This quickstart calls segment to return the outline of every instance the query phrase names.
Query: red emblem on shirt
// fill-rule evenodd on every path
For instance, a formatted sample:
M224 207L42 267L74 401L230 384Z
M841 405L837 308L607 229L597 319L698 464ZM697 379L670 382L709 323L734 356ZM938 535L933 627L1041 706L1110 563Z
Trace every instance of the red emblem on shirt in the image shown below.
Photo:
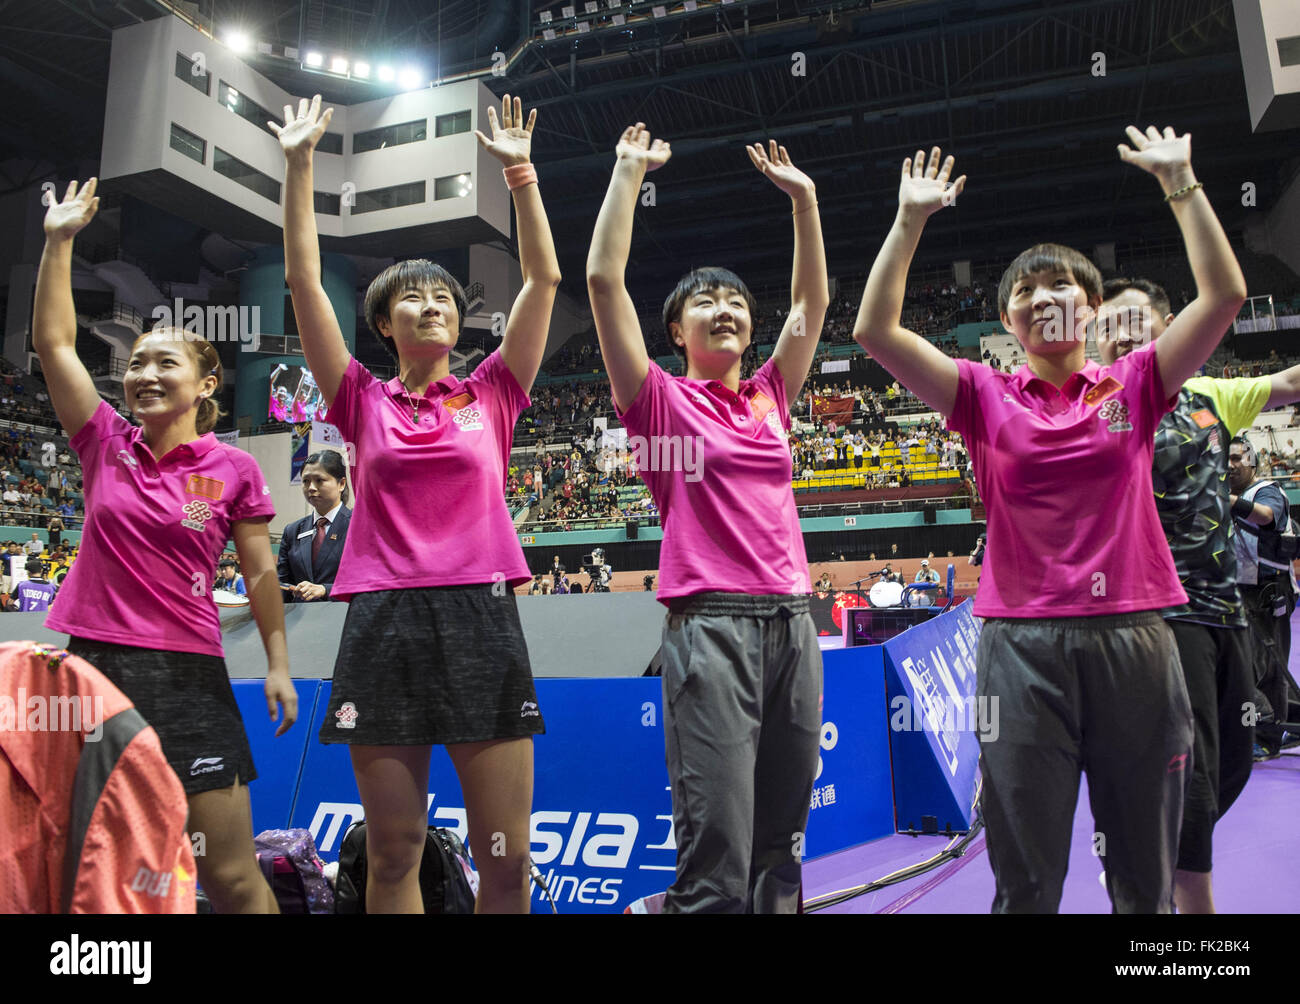
M442 403L448 409L453 412L459 411L467 405L473 402L475 398L473 394L469 392L464 392L453 397L445 399Z
M203 496L215 500L220 500L224 490L224 481L192 474L188 481L186 489L187 493Z
M762 422L767 415L775 406L775 402L764 394L760 392L756 392L750 400L750 408L755 422Z
M1218 421L1213 412L1208 409L1203 409L1196 412L1191 415L1192 420L1201 428L1206 428L1213 425Z
M1085 404L1091 406L1113 395L1123 388L1123 385L1111 376L1107 377L1092 388L1083 396Z

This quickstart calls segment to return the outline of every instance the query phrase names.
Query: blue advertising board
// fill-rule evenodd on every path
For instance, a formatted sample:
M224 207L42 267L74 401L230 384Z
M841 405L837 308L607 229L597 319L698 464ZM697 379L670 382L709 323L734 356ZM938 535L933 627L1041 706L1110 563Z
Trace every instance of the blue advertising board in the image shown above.
M308 747L316 743L314 732L309 734L309 726L315 715L315 705L321 684L320 680L293 680L299 703L299 719L284 736L274 736L280 723L270 721L263 680L238 679L231 683L249 741L257 778L248 788L255 832L287 827Z
M661 682L655 678L537 679L536 686L548 733L536 738L531 854L560 912L620 912L634 900L666 889L674 877L676 852L664 752ZM883 671L878 647L824 652L824 702L821 752L804 854L811 858L894 832ZM293 744L273 739L259 682L236 685L260 776L251 787L255 830L288 825L310 829L324 861L336 860L346 826L363 816L346 745L323 745L316 738L329 703L330 681L297 681L302 709ZM445 753L435 750L429 772L429 821L467 838L465 811L456 773ZM298 749L303 750L299 783L287 793L283 784L295 768ZM540 888L533 887L533 912L549 912L550 906ZM310 718L303 688L317 688Z
M921 830L923 817L934 817L939 830L966 831L971 824L973 799L980 755L979 735L996 739L997 709L977 700L975 662L980 629L967 602L944 614L917 625L883 643L897 826L900 831Z

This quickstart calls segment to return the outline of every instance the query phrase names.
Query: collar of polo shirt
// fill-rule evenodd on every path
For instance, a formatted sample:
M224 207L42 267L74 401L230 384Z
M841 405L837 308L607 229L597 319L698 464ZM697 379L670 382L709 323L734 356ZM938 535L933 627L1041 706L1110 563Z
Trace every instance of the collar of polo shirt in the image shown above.
M432 382L430 388L437 387L441 393L445 395L455 388L461 382L454 375L450 375ZM399 375L385 384L391 395L405 398L413 396L404 386ZM428 389L424 395L428 396Z
M1102 369L1094 360L1087 360L1082 368L1074 373L1067 381L1077 378L1081 379L1090 387L1100 382ZM1040 381L1052 387L1048 381L1043 380L1035 375L1027 364L1011 375L1011 381L1021 390L1026 389L1032 381Z
M216 447L217 441L214 433L209 432L192 441L181 444L165 455L174 459L188 456L197 459L202 457ZM131 443L133 448L139 447L155 460L165 459L153 457L152 451L143 440L143 427L137 427L132 430Z

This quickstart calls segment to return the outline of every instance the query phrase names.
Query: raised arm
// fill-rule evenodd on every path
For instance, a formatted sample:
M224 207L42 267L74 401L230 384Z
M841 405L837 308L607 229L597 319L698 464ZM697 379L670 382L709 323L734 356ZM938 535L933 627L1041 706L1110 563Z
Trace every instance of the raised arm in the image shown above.
M762 145L757 143L747 148L751 161L770 180L791 198L795 236L790 310L772 357L785 383L787 401L793 401L806 379L815 355L829 302L825 255L815 185L805 174L793 165L785 148L771 140L769 154L764 153Z
M952 414L960 375L955 362L929 342L900 324L908 271L928 217L943 206L953 204L965 186L965 175L948 185L954 162L951 156L940 167L941 150L933 147L927 168L924 150L903 162L898 213L868 276L853 333L855 341L915 395L944 416Z
M322 284L318 235L315 220L312 156L332 117L332 107L320 115L320 95L315 95L309 105L305 98L300 100L296 117L290 105L284 106L285 126L267 123L280 139L286 162L284 239L286 282L290 290L302 348L309 368L328 405L332 403L351 359L335 313Z
M504 164L509 174L524 175L510 181L516 216L521 268L523 283L508 317L500 352L503 360L525 392L530 393L544 355L552 310L561 275L550 229L534 173L530 171L531 137L537 115L535 108L524 125L520 98L503 95L500 124L494 108L487 109L493 136L492 141L476 129L476 137L485 149Z
M1186 380L1195 375L1220 342L1245 299L1247 284L1210 202L1194 176L1190 162L1190 133L1180 137L1168 126L1162 134L1152 125L1143 133L1131 125L1126 131L1135 148L1122 144L1117 147L1122 160L1140 167L1157 178L1173 211L1183 237L1197 290L1197 297L1173 320L1157 341L1155 350L1166 397L1177 394Z
M33 342L57 417L69 437L75 436L92 416L101 400L89 373L75 352L76 318L71 282L71 261L74 236L95 216L100 201L94 194L98 180L92 177L78 193L76 180L70 183L62 202L51 200L44 222L46 241L37 278L33 311Z
M1270 376L1270 395L1261 410L1268 410L1290 404L1300 400L1300 365L1296 365Z
M616 148L617 159L609 187L598 217L587 263L587 284L603 360L610 378L612 394L620 410L626 410L638 394L649 370L649 358L634 305L625 287L624 275L629 255L635 207L645 174L666 163L671 155L669 144L660 139L653 142L642 122L625 130Z

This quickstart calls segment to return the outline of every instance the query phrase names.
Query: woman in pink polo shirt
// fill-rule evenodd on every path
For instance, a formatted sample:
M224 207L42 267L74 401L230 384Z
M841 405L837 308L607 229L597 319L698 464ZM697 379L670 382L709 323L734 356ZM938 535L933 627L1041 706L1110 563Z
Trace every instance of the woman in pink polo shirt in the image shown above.
M98 210L94 178L78 192L74 181L62 202L52 202L45 218L46 243L37 282L33 320L33 340L55 410L82 464L86 514L81 549L45 626L71 635L67 649L87 660L119 686L158 734L162 748L189 798L189 831L204 842L196 858L199 880L217 912L276 913L279 909L255 859L247 784L257 776L224 661L219 616L213 597L215 567L228 538L234 539L268 660L266 695L272 721L283 706L279 736L297 719L297 696L289 677L283 606L266 524L275 513L257 463L245 452L217 442L211 431L220 414L215 397L223 379L219 357L210 343L170 328L147 332L135 341L123 380L124 400L142 427L133 427L102 400L75 350L76 321L71 282L72 240Z
M664 912L795 912L799 904L802 848L821 729L821 655L809 606L809 571L792 492L788 401L795 400L813 360L829 298L815 187L775 142L746 148L753 164L791 199L795 237L791 308L773 355L750 379L741 380L742 358L751 341L755 303L740 278L721 268L696 269L684 277L664 304L663 319L669 340L686 355L687 377L670 377L649 358L633 301L624 285L635 207L644 175L668 161L670 149L638 123L624 132L589 254L588 286L604 362L637 468L659 507L663 528L659 597L669 608L662 645L666 757L672 789L678 870L664 902Z
M982 743L983 811L996 887L994 912L1056 912L1065 874L1081 769L1086 773L1108 890L1116 912L1169 912L1193 722L1174 637L1158 610L1186 602L1153 502L1151 474L1155 428L1185 382L1208 358L1244 301L1245 283L1228 243L1190 164L1190 136L1131 127L1120 158L1156 176L1182 232L1199 293L1156 343L1103 368L1085 358L1086 331L1101 301L1101 274L1081 253L1055 244L1036 245L1014 260L1002 277L998 302L1003 326L1024 346L1029 362L1012 375L947 355L899 324L907 273L928 216L957 199L966 177L950 182L954 159L921 151L903 163L898 214L867 280L854 338L922 400L940 411L969 446L988 513L988 545L974 611L984 622L977 658L978 698L998 700L997 739Z
M523 284L506 325L502 344L463 382L450 374L450 358L466 312L466 294L451 274L425 260L399 262L376 277L365 297L366 321L397 360L399 376L384 384L350 355L322 283L313 208L312 153L333 112L319 113L320 97L285 110L286 126L276 127L286 158L286 270L305 355L329 408L327 416L353 448L355 505L332 597L350 602L333 678L331 701L319 736L323 743L348 743L367 824L367 912L423 912L418 877L428 820L428 771L432 745L446 745L463 788L471 848L481 877L478 912L527 912L534 735L544 731L513 591L531 578L502 492L514 427L540 366L560 272L529 153L535 110L525 125L520 100L505 96L499 124L495 109L488 112L494 138L475 132L482 146L503 163L516 210Z

